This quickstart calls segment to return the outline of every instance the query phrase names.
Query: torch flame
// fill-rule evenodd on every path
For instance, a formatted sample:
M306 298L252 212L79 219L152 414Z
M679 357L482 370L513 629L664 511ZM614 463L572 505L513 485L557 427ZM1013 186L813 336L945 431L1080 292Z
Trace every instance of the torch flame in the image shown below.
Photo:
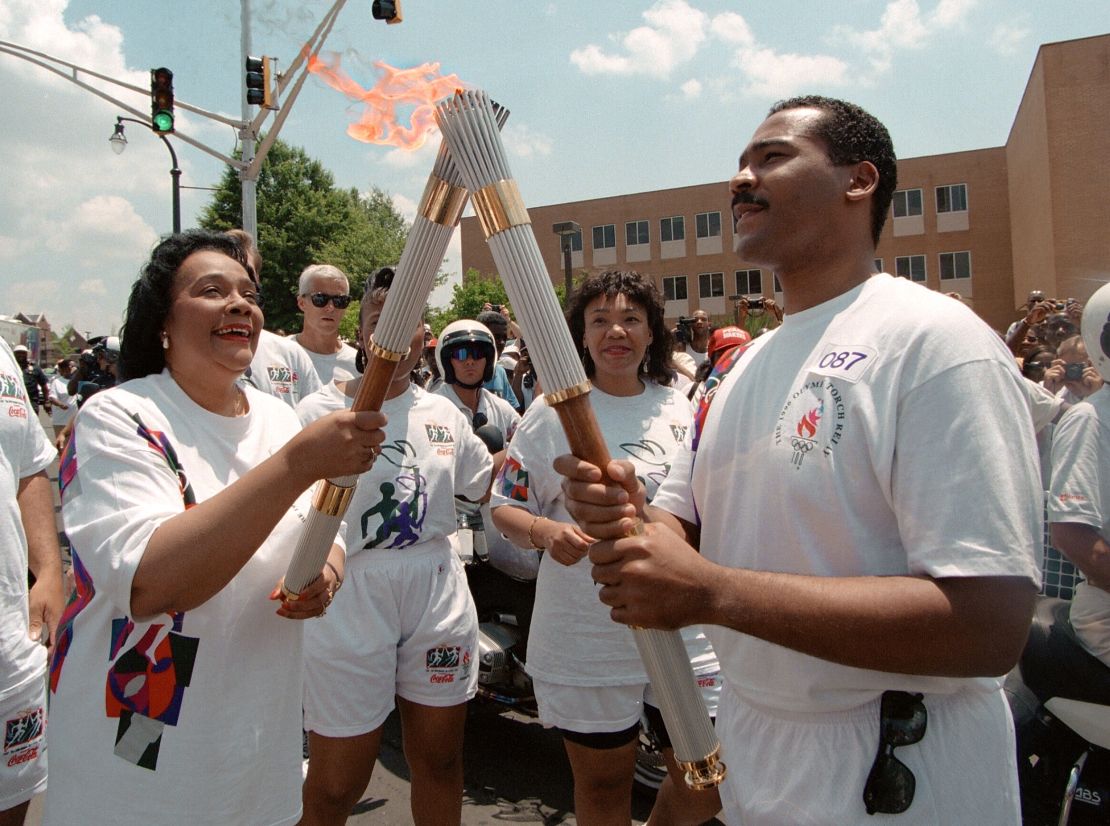
M364 104L365 108L359 120L348 126L347 133L356 140L414 150L422 146L435 126L435 105L464 85L457 75L439 75L439 62L428 62L409 69L395 68L382 61L375 61L374 66L380 73L378 81L367 91L341 69L339 54L331 54L327 59L307 54L308 70L351 99ZM409 127L398 121L398 107L412 107Z
M812 439L816 435L818 424L823 414L823 405L819 405L818 407L811 410L802 417L798 422L796 428L796 432L799 437Z

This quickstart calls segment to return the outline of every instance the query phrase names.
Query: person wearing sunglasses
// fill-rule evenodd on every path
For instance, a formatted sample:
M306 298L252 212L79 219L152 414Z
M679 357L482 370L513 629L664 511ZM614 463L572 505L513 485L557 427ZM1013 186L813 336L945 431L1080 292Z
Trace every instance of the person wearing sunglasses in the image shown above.
M303 348L310 358L322 385L326 386L333 380L348 380L357 377L356 358L358 350L341 340L338 327L352 299L347 276L337 267L327 264L314 264L305 268L299 279L297 304L304 317L303 330L290 337Z
M743 149L730 188L738 259L774 271L784 292L784 322L718 363L687 442L677 452L651 506L644 507L643 488L627 463L612 462L605 471L567 455L556 458L568 509L591 540L592 576L614 622L662 629L702 624L717 651L725 684L716 726L728 772L720 789L726 823L861 826L878 822L1017 826L1021 821L1013 724L1001 683L1021 655L1039 585L1043 501L1031 418L1013 353L969 307L909 280L874 271L875 251L897 187L898 166L889 132L874 116L845 101L810 95L777 103ZM648 519L643 535L626 535L639 514Z

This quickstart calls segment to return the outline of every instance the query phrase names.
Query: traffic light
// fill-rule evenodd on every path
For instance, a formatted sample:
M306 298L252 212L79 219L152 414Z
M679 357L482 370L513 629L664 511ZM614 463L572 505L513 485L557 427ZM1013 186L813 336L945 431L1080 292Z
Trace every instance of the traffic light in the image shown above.
M372 15L374 19L383 20L390 24L398 24L402 22L402 17L401 4L400 0L373 0L372 9Z
M151 70L151 120L153 130L160 135L174 132L174 107L173 74L168 68L162 67Z
M247 92L247 103L254 105L259 105L269 109L274 109L272 93L272 80L271 59L265 56L260 58L254 57L247 57L245 65L245 81Z

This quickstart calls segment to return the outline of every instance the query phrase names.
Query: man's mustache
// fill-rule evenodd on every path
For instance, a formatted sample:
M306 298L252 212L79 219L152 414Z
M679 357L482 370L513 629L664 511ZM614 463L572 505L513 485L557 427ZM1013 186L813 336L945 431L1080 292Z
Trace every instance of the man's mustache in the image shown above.
M769 204L765 199L757 197L749 191L745 190L733 195L731 202L732 207L743 204L755 205L764 208L768 208Z

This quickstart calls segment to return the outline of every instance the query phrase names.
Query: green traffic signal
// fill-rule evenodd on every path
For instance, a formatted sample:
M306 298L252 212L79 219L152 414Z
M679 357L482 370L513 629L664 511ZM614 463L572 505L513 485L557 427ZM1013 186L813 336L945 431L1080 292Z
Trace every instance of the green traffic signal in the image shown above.
M168 68L162 67L151 70L151 118L153 130L160 135L174 132L174 109L173 74Z

